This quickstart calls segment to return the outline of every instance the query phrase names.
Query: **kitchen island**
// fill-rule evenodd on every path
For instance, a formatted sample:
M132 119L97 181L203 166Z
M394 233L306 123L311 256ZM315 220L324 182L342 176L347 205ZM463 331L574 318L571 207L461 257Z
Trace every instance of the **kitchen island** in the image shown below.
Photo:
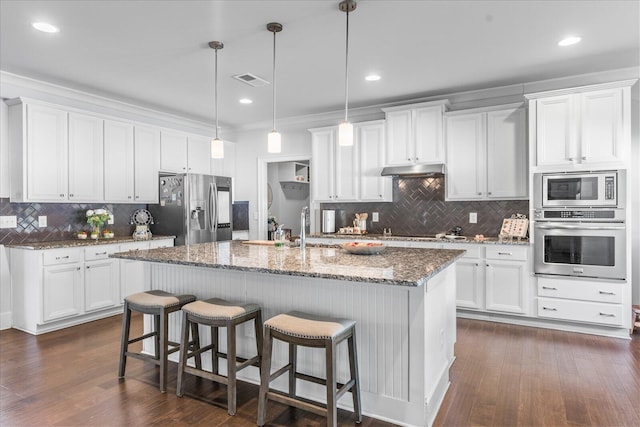
M381 254L368 256L352 255L337 247L277 248L233 241L113 254L117 258L146 261L148 270L146 287L179 293L192 293L200 299L215 297L261 304L265 320L277 314L293 310L354 319L357 323L357 338L363 411L366 415L405 425L431 425L449 385L449 368L454 359L455 327L455 261L465 252L459 250L399 248L387 247ZM301 371L316 376L324 376L324 353L317 349L299 348L298 363ZM241 326L238 332L238 353L244 357L255 353L255 343L252 327ZM300 382L298 387L299 395L323 401L325 395L324 388L316 384ZM338 382L348 379L348 370L346 345L338 348ZM285 365L288 356L287 345L276 341L273 354L273 367ZM240 379L259 384L258 369L249 368L240 372ZM175 315L170 324L170 339L177 340L180 320ZM273 384L275 388L286 390L288 379L284 375ZM339 407L351 409L350 399L342 398ZM210 367L210 360L202 360L205 367Z

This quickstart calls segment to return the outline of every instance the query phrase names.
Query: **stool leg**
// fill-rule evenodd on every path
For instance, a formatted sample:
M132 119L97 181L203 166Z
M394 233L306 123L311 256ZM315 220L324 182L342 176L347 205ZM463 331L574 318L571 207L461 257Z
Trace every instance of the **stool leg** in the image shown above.
M289 342L289 397L296 397L296 383L297 361L297 345L294 344Z
M254 320L254 327L256 339L256 347L258 358L257 364L260 370L261 366L261 357L262 353L263 341L262 320L261 311L259 309Z
M193 350L200 350L199 330L198 323L193 322L189 322L191 327L191 331L192 341L191 340ZM195 357L195 365L197 369L202 369L201 356L199 352ZM189 341L185 341L187 342L184 344L181 343L181 350L182 352L182 345L186 345L188 351Z
M333 340L329 339L325 341L326 355L326 384L327 406L327 427L337 427L337 416L336 399L337 391L336 368L335 360L336 358L336 344Z
M160 334L159 336L160 330L160 315L154 315L154 330L156 335L155 336L154 347L155 345L155 351L154 355L156 359L160 359Z
M187 313L183 311L182 320L181 334L180 349L180 356L179 361L177 383L176 390L176 394L179 398L183 396L184 385L183 381L184 377L184 370L188 360L189 356L189 347L188 343L189 335L189 324L190 324Z
M163 309L161 312L160 327L159 331L160 363L160 391L164 393L166 390L167 385L168 351L168 313Z
M350 372L351 377L355 382L351 389L352 397L353 399L354 413L356 417L356 423L361 423L362 419L361 406L360 389L359 378L358 363L356 341L355 334L356 334L354 326L352 334L348 339L348 349Z
M236 359L236 327L234 323L228 320L226 324L227 334L227 371L228 411L228 415L235 415L236 411L236 366L237 368Z
M219 360L218 353L219 355L218 338L218 327L214 326L211 326L211 344L213 345L212 350L212 371L215 375L219 373Z
M269 328L264 328L263 345L261 360L261 379L259 392L257 426L264 426L266 417L267 395L269 388L269 384L271 365L272 339Z
M118 377L123 378L125 374L126 364L126 353L128 350L128 345L130 328L131 314L131 310L130 310L127 302L125 301L124 305L123 320L121 342L121 349L120 353L119 366Z

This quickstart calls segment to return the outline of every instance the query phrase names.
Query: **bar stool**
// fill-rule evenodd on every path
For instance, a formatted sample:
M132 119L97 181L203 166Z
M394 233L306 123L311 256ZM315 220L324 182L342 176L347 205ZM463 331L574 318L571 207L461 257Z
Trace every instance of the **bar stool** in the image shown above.
M180 344L168 340L168 315L181 309L183 305L197 300L194 295L178 295L158 290L153 290L130 295L125 298L124 308L118 378L124 378L127 358L131 357L152 362L160 367L160 392L166 392L167 380L168 355L180 349ZM131 311L154 315L154 331L130 340ZM128 345L151 337L155 337L155 356L128 351ZM197 343L192 343L197 347Z
M189 373L193 375L227 385L228 407L228 415L236 415L236 373L248 366L255 366L260 368L260 359L262 344L262 321L261 308L255 304L245 304L227 301L222 299L213 298L202 301L193 302L182 307L182 339L184 343L188 340L189 326L192 326L192 333L198 334L198 325L206 325L211 327L211 344L201 348L195 348L190 353L188 346L184 347L179 360L177 388L176 392L177 396L182 397L184 392L184 372ZM236 355L236 326L254 319L257 355L248 359ZM198 363L198 357L209 349L212 353L212 372L204 371ZM219 327L225 327L227 334L227 354L220 352L218 342L218 331ZM220 357L227 359L227 377L220 375L218 371L218 361ZM187 366L187 359L196 356L196 368ZM195 340L199 342L199 337Z
M262 427L265 423L267 401L270 400L289 405L327 417L327 427L337 427L337 401L346 392L351 390L357 424L362 421L357 355L355 340L355 320L339 319L314 315L293 311L275 316L264 323L264 346L262 354L261 375L257 424ZM324 347L326 352L326 380L297 372L297 345L309 347ZM327 402L326 407L296 398L296 378L324 385L326 386ZM336 383L336 354L337 344L348 339L348 350L351 379L345 384ZM289 363L270 375L273 338L289 343ZM268 389L271 382L286 372L289 372L289 395Z

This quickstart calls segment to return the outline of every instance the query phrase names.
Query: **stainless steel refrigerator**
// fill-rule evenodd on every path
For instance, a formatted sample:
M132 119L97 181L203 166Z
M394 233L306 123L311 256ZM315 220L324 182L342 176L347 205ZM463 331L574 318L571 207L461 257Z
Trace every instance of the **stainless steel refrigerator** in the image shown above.
M232 187L231 178L207 175L193 174L174 174L172 175L160 175L159 180L159 204L149 206L149 210L155 220L151 230L155 234L176 236L175 245L187 245L207 242L232 240Z

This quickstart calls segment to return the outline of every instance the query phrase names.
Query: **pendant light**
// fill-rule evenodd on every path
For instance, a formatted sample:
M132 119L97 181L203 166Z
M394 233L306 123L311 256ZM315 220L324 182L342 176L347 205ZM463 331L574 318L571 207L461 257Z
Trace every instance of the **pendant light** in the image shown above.
M348 62L349 40L349 13L355 10L357 5L355 0L345 0L339 3L339 9L346 13L346 38L345 61L345 112L344 121L339 124L338 131L338 142L340 146L352 146L354 137L353 132L353 125L348 120Z
M276 33L282 31L283 27L280 23L273 22L268 24L267 25L267 30L273 33L273 81L272 85L273 99L273 125L272 130L268 135L268 145L267 149L268 153L281 153L281 134L276 129Z
M215 80L214 89L215 111L215 138L211 142L211 158L218 159L224 158L224 145L222 140L218 136L218 128L219 130L218 121L218 51L224 47L223 43L218 41L209 41L209 47L215 50L215 59L214 82Z

